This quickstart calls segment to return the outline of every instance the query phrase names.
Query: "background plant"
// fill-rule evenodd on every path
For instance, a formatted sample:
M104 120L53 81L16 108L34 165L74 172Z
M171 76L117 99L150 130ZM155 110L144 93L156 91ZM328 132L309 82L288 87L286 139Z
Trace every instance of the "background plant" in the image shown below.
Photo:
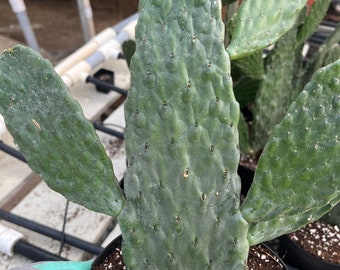
M224 25L221 19L221 4L216 1L145 1L140 1L140 16L136 31L136 52L131 61L132 83L125 106L127 127L125 136L128 165L123 196L113 175L112 165L91 125L84 117L78 104L70 96L62 81L55 73L51 64L29 49L19 46L5 51L0 58L0 112L4 115L7 126L31 167L40 174L49 185L70 199L90 208L113 216L117 215L122 232L124 259L129 269L244 269L250 246L294 230L321 216L339 201L339 168L336 164L339 151L339 84L340 60L317 72L289 109L282 123L275 128L259 162L254 183L244 203L240 206L240 184L237 172L239 160L238 137L239 106L234 97L230 72L230 60L249 55L274 42L292 27L306 1L245 1L238 13L231 43L225 52L223 39Z
M240 137L240 147L242 152L251 155L259 155L267 142L269 138L272 128L282 120L290 105L302 90L305 84L309 81L316 70L340 58L340 26L338 25L326 41L318 49L306 58L302 53L304 46L309 38L317 29L320 23L323 19L330 4L330 1L309 1L309 5L302 10L297 21L291 29L281 38L273 44L274 48L265 53L261 50L249 56L238 60L232 61L232 75L234 82L234 90L236 98L241 107L251 107L253 119L250 133L245 119L241 116L239 125ZM231 40L228 36L232 34L235 15L238 9L238 4L234 2L228 6L227 20L227 36L226 40Z

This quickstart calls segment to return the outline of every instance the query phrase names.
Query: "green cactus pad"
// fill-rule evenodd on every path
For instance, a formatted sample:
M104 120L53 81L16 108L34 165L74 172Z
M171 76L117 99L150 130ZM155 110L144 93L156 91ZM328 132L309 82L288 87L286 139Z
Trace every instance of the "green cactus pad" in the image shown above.
M311 221L319 218L340 201L340 167L338 166L340 149L340 119L339 115L340 105L340 59L338 61L318 71L289 109L287 114L281 123L274 129L269 142L266 146L260 159L253 184L242 207L242 215L251 225L248 235L249 244L255 244L295 230Z
M229 59L224 47L223 40L224 26L221 20L220 1L174 1L140 1L140 15L136 30L136 51L131 62L132 85L125 106L127 127L125 136L128 161L128 170L125 179L126 204L119 217L119 221L123 236L123 246L124 260L129 269L243 269L248 253L248 246L246 238L247 225L239 214L239 201L240 185L237 173L239 158L237 125L239 116L239 106L233 95Z
M295 52L296 47L303 47L296 44L296 37L297 31L296 27L294 27L284 35L275 45L275 47L270 53L266 60L266 75L260 84L254 104L254 130L252 146L256 153L257 152L262 149L268 141L272 128L282 120L290 104L291 104L290 97L294 89L292 81L297 69L297 59L300 60L300 54L301 50L297 50L298 53Z
M27 160L30 167L43 178L52 189L61 193L70 200L85 206L90 209L110 215L118 215L123 205L123 200L118 183L113 175L112 164L105 151L91 123L85 118L79 105L70 95L66 86L55 72L51 63L44 59L36 52L26 47L17 46L3 52L0 58L0 113L4 116L7 127L19 148Z
M306 0L286 1L279 1L257 0L255 1L243 1L243 2L238 13L236 25L235 29L233 33L232 40L227 49L231 59L239 58L262 49L275 42L293 26L300 12L306 4Z
M265 71L263 58L263 54L262 50L252 54L246 57L245 57L231 61L231 65L232 73L233 78L237 78L241 75L242 75L254 80L260 80L264 78L265 76Z
M340 24L337 24L334 30L330 35L326 41L318 48L318 51L311 61L307 64L309 64L306 68L307 75L305 80L308 80L316 70L330 63L329 61L332 59L339 59L340 57L340 52L339 54L340 48L339 44L340 42Z
M311 14L307 15L306 10L302 11L298 20L292 28L275 43L274 49L269 52L265 59L266 65L266 73L257 94L253 112L254 118L253 140L252 145L255 151L259 152L267 142L273 127L281 121L289 106L296 98L311 77L302 75L307 68L301 65L303 61L301 52L307 38L313 33L323 17L329 5L329 0L325 1L316 1L312 7Z

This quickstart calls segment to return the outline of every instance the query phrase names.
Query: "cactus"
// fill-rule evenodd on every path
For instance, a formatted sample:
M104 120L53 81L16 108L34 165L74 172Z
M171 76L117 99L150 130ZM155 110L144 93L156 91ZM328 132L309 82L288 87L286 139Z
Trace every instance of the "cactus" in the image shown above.
M239 258L240 264L247 258L245 232L246 226L239 212L239 192L240 186L237 174L239 155L237 147L237 124L239 116L239 107L233 96L228 55L225 51L223 41L220 37L223 32L223 24L220 19L220 6L209 1L201 1L192 6L182 5L166 10L168 4L154 4L159 1L141 4L140 21L136 29L137 49L131 63L132 85L125 105L127 129L125 134L128 163L128 170L125 181L126 206L118 219L122 229L124 257L132 262L129 266L133 269L139 264L144 264L143 269L186 269L215 268L219 265L232 265L230 261ZM145 49L159 42L156 50ZM224 241L217 241L221 235L226 235ZM189 254L185 260L181 259L182 254ZM232 235L225 227L234 229ZM156 16L158 21L150 23ZM163 254L157 250L167 250ZM229 256L219 256L223 253ZM241 266L236 264L235 269Z
M250 2L241 6L237 16L235 28L233 32L233 38L228 48L231 59L237 59L253 53L262 49L275 42L293 26L297 17L301 10L306 4L306 0L300 0L288 3L283 1L267 1L261 0L259 1L247 1ZM270 13L270 16L266 16Z
M272 135L263 152L256 170L254 184L249 191L242 208L243 217L251 224L249 231L251 238L247 238L251 244L271 238L272 227L276 227L275 234L283 232L287 230L292 231L320 217L326 211L331 209L339 200L340 194L339 190L340 184L339 177L340 169L336 164L340 149L339 142L340 119L338 113L340 106L340 82L339 78L340 66L340 59L315 74L311 82L305 87L296 100L290 107L282 122L273 130ZM327 139L320 134L321 130L328 134Z
M97 135L91 123L85 119L79 104L68 94L68 90L60 78L56 75L50 62L43 59L39 54L24 47L18 46L12 49L5 50L0 59L0 88L1 112L5 119L7 128L14 138L15 142L26 158L30 167L42 177L52 189L63 194L71 201L76 201L92 210L102 212L111 215L117 215L123 206L121 192L113 173L112 164L99 140ZM103 197L96 198L92 196L93 190L97 190ZM110 185L113 189L106 189Z
M237 173L239 159L238 136L239 106L233 94L229 55L235 58L261 49L266 44L255 42L242 45L243 36L250 30L239 18L231 46L225 52L223 39L224 29L220 13L221 3L215 0L179 1L141 0L140 15L136 30L136 52L131 60L131 86L125 105L125 114L127 126L125 137L128 167L124 185L126 200L122 197L110 175L112 168L103 156L99 140L51 66L29 49L19 46L4 52L0 57L0 111L4 116L9 129L32 168L36 170L55 188L77 202L83 204L86 196L94 198L86 206L107 213L117 213L123 239L123 257L128 269L245 269L249 246L294 230L321 216L332 208L340 199L337 161L339 157L339 89L340 59L320 70L293 103L279 126L275 128L260 160L255 181L244 204L240 205L240 183ZM250 12L255 2L264 14L256 18L259 27L265 26L273 37L268 37L266 31L262 33L269 44L284 33L275 34L282 24L291 25L306 2L298 0L290 16L291 4L283 5L275 14L287 14L273 21L269 18L274 9L264 0L243 2L243 16ZM114 188L105 201L114 205L103 209L102 201L96 201L109 186ZM78 190L78 177L98 191L89 195L81 184ZM85 136L91 144L74 145L73 137L80 138ZM50 156L66 161L58 163L58 167L45 165L54 163ZM62 179L53 169L70 171ZM65 138L68 154L59 146ZM77 194L84 193L81 197L71 195L76 184ZM70 155L74 158L75 166L67 162ZM81 164L84 174L76 168Z
M303 9L299 15L299 19L289 31L280 39L275 44L275 48L266 56L264 60L258 59L261 54L259 53L232 62L232 74L234 81L236 81L234 89L235 95L241 106L246 106L253 103L253 122L252 135L248 135L246 126L242 117L240 121L239 129L243 131L240 136L240 147L242 152L255 155L261 151L267 142L273 127L280 122L286 113L289 106L295 99L317 69L334 61L340 57L340 52L338 44L340 40L339 36L340 32L339 26L319 49L305 65L304 60L301 54L302 48L311 34L315 31L327 10L329 6L330 0L325 1L315 1L308 14L307 9ZM264 69L263 73L259 72Z

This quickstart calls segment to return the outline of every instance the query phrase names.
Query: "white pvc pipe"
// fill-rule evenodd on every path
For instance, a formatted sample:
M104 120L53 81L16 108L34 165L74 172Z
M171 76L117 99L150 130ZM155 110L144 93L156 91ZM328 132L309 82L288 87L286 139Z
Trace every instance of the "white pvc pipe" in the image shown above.
M138 13L136 13L132 15L124 20L113 26L113 29L117 32L121 32L126 26L127 25L131 23L133 21L137 21L138 19L138 15L139 17Z
M6 128L5 122L3 117L0 113L0 141L2 137L5 133L7 129Z
M90 64L85 61L82 61L80 62L74 66L69 70L62 75L62 78L65 84L70 88L76 84L76 83L81 81L85 81L91 72L92 68L91 68Z
M302 52L302 56L305 57L306 57L310 48L310 46L307 42L303 47Z
M139 15L135 14L113 27L104 30L85 44L72 54L64 59L64 60L55 66L56 71L62 78L64 82L69 88L76 84L76 83L85 81L93 69L97 67L100 64L111 58L117 58L119 53L121 52L121 46L123 42L129 39L134 39L135 35L135 28L137 21ZM6 128L3 118L0 113L0 139L7 129ZM119 32L117 36L117 31Z
M26 8L23 0L9 0L9 2L11 6L13 12L16 13L20 13L26 11Z
M116 35L116 31L112 28L106 28L87 43L85 44L76 51L67 57L55 66L55 68L56 72L60 75L62 75L69 69L74 65L80 61L81 61L89 56L94 52L102 45L109 40L114 38Z
M134 39L135 32L135 28L137 21L135 20L129 23L115 38L109 41L104 44L93 53L86 59L80 62L62 74L62 78L64 82L69 88L73 86L79 82L84 82L89 75L90 75L91 71L106 61L111 58L116 58L121 50L121 46L123 42L129 39Z
M91 38L95 36L95 30L93 20L93 14L91 6L89 0L77 0L78 10L84 37L85 42L88 42Z
M28 46L37 51L39 51L39 46L33 31L28 17L26 11L26 7L23 0L9 0L9 2L14 13L15 13L19 23L22 29L26 41L28 45Z
M6 227L1 224L0 225L0 253L3 253L9 256L13 256L13 249L15 245L19 240L23 238L23 235L20 233L10 228Z
M108 41L114 39L119 32L124 31L128 31L130 36L134 38L135 34L134 32L134 28L138 18L138 14L134 14L116 25L112 27L104 29L103 31L98 34L87 43L85 44L76 51L67 57L63 59L60 63L58 63L55 67L56 72L61 76L68 70L81 61L85 59L95 52L96 50ZM130 28L126 26L131 25Z

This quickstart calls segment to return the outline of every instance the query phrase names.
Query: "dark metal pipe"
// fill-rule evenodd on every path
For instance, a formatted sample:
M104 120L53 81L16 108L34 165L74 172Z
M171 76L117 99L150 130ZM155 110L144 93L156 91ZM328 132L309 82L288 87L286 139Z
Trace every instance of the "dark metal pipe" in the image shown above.
M94 128L98 130L114 136L120 139L124 139L124 133L119 132L112 129L106 127L102 125L95 123L94 124L93 123L94 127Z
M24 240L18 240L20 241L16 242L13 248L14 253L22 255L29 259L30 259L35 262L42 261L64 261L68 260L64 258L49 252L33 245L29 243Z
M94 254L99 254L103 249L102 247L95 245L91 243L78 238L61 232L46 226L30 220L19 216L4 210L0 208L0 218L9 222L20 226L33 231L60 241L64 236L64 242L68 244Z
M86 79L86 83L90 82L100 87L109 89L111 90L119 93L126 96L128 92L128 91L121 88L117 87L110 83L108 83L99 79L89 76Z
M26 159L25 158L19 151L14 148L10 146L5 144L4 142L0 140L0 150L4 151L5 152L14 157L15 157L20 160L27 163Z
M309 38L308 41L310 43L314 43L319 44L319 45L324 43L328 37L324 35L320 34L315 34Z

